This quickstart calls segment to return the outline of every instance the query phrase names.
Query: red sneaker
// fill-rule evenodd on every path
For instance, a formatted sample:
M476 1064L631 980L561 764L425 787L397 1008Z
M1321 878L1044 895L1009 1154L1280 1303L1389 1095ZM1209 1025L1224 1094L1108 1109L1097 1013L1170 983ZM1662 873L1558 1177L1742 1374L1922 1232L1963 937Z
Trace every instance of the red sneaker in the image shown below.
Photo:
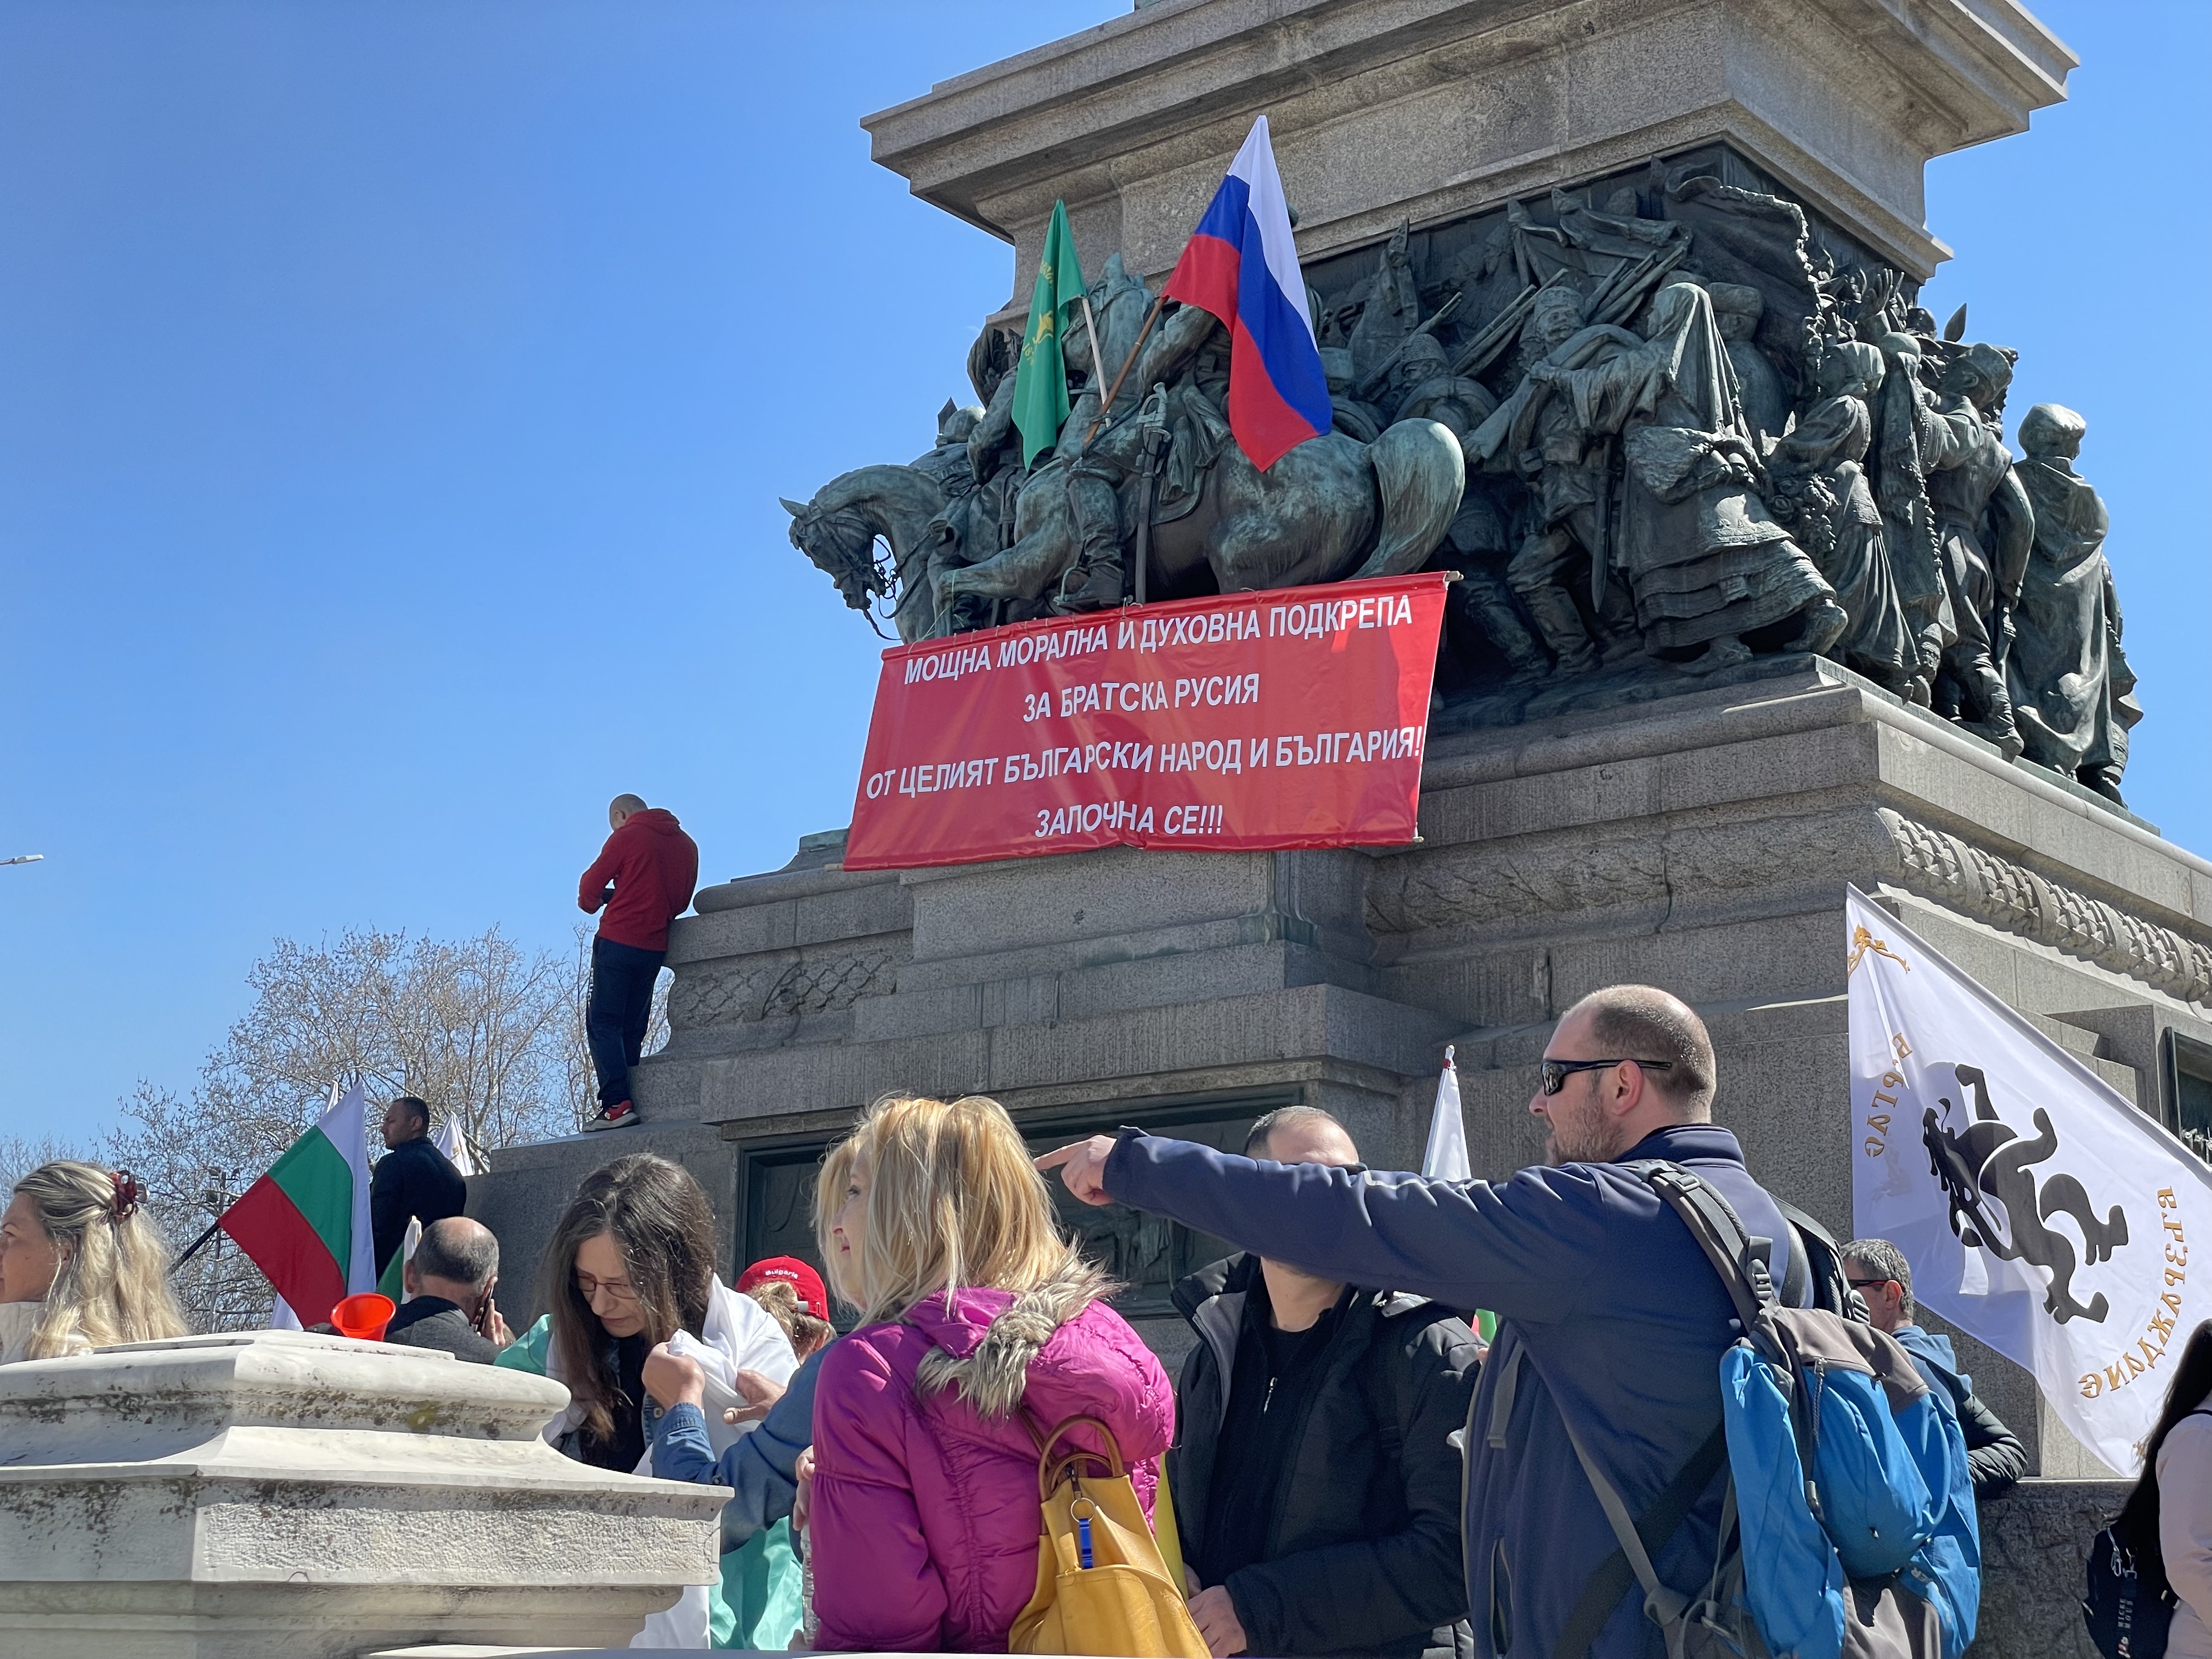
M633 1102L626 1099L604 1108L582 1125L584 1132L595 1132L634 1125L641 1120Z

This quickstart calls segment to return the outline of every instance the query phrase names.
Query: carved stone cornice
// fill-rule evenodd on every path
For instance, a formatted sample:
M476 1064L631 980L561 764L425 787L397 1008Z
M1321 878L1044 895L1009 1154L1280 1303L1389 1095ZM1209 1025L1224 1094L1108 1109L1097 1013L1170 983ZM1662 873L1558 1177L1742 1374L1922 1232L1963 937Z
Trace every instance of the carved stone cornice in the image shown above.
M1989 924L2137 980L2186 1001L2212 1004L2212 947L2064 886L1950 833L1910 819L1885 806L1877 812L1890 831L1900 860L1899 884L1911 891Z

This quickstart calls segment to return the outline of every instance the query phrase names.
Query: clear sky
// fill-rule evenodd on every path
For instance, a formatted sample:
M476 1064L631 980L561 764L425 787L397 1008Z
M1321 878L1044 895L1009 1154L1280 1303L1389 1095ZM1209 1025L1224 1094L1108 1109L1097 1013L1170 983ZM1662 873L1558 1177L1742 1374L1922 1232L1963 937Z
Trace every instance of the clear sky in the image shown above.
M70 1134L100 1127L139 1077L183 1090L244 1001L243 975L272 940L374 924L459 937L496 923L527 944L565 946L609 796L629 789L675 810L702 843L705 881L780 866L800 834L847 822L878 641L788 543L778 495L803 499L835 472L925 450L981 318L1010 296L1011 252L872 167L857 119L950 76L1118 14L1113 0L757 6L716 0L0 1L0 854L44 852L46 863L0 872L0 1133ZM1929 224L1960 256L1928 290L1938 317L1970 300L1973 335L2023 350L2011 410L2053 398L2089 417L2082 466L2112 507L2114 558L2147 708L2127 786L2136 809L2189 844L2212 792L2197 702L2212 588L2204 558L2207 216L2193 201L2212 7L2067 0L2040 10L2086 63L2033 131L1930 167Z

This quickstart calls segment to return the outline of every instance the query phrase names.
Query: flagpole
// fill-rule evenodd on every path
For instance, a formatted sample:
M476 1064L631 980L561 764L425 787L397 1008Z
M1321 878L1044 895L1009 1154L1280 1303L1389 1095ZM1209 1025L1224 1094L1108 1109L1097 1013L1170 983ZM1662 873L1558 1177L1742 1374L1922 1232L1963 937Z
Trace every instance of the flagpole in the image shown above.
M170 1270L173 1273L182 1267L216 1237L221 1227L221 1218L217 1217L193 1243L175 1259Z
M182 1252L173 1260L170 1270L172 1274L182 1267L213 1240L221 1229L222 1218L221 1214ZM326 1111L336 1105L340 1087L335 1079L331 1085ZM227 1214L229 1206L226 1206L223 1213Z
M1122 366L1083 441L1082 448L1086 448L1116 400L1122 386L1161 310L1167 296L1164 291L1155 300ZM1094 329L1092 337L1094 361L1097 357L1097 336ZM1086 295L1085 301L1088 316Z

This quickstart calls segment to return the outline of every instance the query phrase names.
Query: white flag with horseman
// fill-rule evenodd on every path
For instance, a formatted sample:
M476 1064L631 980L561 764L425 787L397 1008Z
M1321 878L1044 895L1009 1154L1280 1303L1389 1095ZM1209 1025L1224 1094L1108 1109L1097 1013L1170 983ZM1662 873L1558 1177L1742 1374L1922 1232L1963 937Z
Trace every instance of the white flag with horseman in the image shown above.
M2198 1264L2191 1253L2212 1236L2212 1172L2161 1125L1855 889L1846 901L1856 1232L1892 1240L1910 1261L1917 1300L2033 1373L2058 1419L2114 1471L2131 1475L2166 1392L2169 1356L2212 1311L2212 1259Z

